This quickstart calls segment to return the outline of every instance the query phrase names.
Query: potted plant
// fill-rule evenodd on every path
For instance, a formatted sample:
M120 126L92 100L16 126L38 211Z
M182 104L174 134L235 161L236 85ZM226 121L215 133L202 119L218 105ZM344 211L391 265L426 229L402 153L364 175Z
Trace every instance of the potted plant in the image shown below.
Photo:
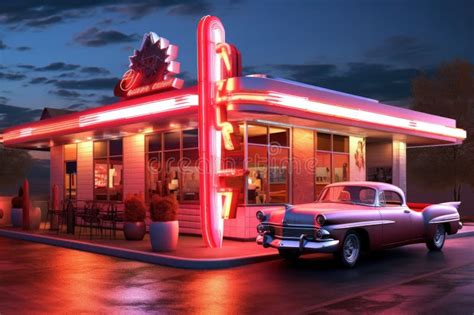
M138 241L143 240L146 233L146 222L145 224L146 212L145 205L142 198L138 195L134 195L126 198L124 202L125 210L125 217L124 230L123 228L125 239L127 240L134 241Z
M20 187L18 194L18 196L13 197L11 203L12 204L11 217L12 226L15 227L22 227L23 217L23 189Z
M152 222L150 225L150 239L153 251L172 251L176 249L179 235L179 226L177 218L178 206L176 198L171 195L163 197L156 195L154 195L150 204L150 214Z

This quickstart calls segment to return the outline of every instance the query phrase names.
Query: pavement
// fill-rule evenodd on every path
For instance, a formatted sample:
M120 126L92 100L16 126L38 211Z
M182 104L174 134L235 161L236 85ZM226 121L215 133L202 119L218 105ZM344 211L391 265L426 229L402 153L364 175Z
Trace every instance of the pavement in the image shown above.
M474 283L474 237L449 238L442 252L428 252L424 244L417 244L363 255L357 267L353 269L339 268L329 254L306 255L294 264L279 259L227 269L199 270L172 268L41 244L0 237L0 313L4 315L29 313L36 314L79 313L107 313L209 314L352 314L356 313L373 314L463 314L472 315L474 311L473 287Z
M27 241L40 243L122 258L171 267L191 269L211 269L228 268L280 258L275 250L264 249L253 241L240 241L224 239L223 247L219 249L207 248L200 236L180 235L177 250L172 252L164 252L158 253L152 251L148 233L143 241L126 241L122 232L118 231L115 239L107 239L107 235L102 238L94 233L91 240L87 234L79 238L77 232L75 236L62 233L37 231L24 231L20 229L8 227L0 227L0 236Z
M0 236L57 246L143 262L179 268L194 269L213 269L226 268L261 262L280 258L274 249L266 249L256 245L253 241L246 241L224 240L223 247L219 249L213 249L205 247L201 237L195 236L180 236L177 251L162 253L153 252L147 234L143 241L126 241L120 231L114 239L104 239L95 234L90 240L88 235L83 235L81 240L76 236L51 232L35 231L25 231L8 227L0 227ZM457 234L449 236L449 238L456 238L474 236L474 224L467 224Z

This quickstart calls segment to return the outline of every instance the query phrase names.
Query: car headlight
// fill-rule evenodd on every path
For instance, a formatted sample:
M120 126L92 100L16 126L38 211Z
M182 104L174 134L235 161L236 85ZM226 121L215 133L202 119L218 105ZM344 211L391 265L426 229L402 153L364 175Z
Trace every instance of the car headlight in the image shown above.
M325 216L320 214L316 216L315 221L317 225L322 226L325 224L326 220Z
M264 233L266 229L264 225L263 224L259 224L258 226L257 224L257 231L259 234L263 234Z
M263 222L266 218L265 214L261 211L257 211L256 214L256 218L261 222Z

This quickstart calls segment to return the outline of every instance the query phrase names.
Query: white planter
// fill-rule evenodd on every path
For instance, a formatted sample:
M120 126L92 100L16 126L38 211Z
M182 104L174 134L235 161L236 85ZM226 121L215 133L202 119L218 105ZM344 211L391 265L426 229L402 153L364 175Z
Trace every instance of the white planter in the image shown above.
M179 225L178 221L168 221L166 222L154 222L150 223L149 231L151 244L153 251L172 251L176 250L179 234Z
M21 208L12 208L11 213L11 222L13 227L22 227L23 217L23 209Z

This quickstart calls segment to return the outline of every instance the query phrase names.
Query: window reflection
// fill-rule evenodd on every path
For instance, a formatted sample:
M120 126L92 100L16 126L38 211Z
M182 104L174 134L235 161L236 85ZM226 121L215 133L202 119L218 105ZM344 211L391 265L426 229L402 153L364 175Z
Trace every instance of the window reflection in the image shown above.
M93 148L94 158L94 196L95 200L123 200L123 144L122 139L117 139L115 140L94 142Z

